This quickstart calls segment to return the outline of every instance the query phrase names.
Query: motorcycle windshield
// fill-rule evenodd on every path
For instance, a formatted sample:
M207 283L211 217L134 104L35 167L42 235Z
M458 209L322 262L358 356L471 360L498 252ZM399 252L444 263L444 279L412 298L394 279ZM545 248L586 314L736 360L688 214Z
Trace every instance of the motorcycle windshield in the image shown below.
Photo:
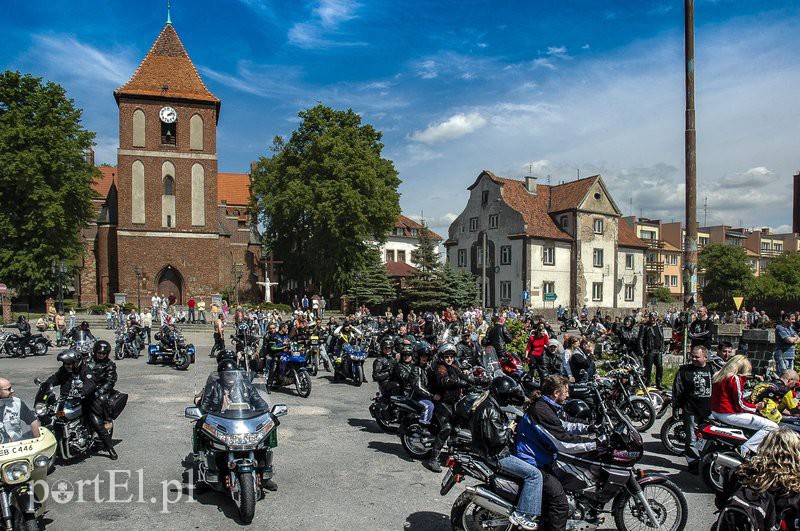
M488 374L494 375L498 373L499 370L502 374L497 356L493 348L489 351L485 350L481 353L481 363Z
M37 419L24 402L16 398L8 398L0 400L0 439L0 444L5 444L34 438L32 425Z
M258 378L255 373L244 371L225 371L210 374L204 389L200 408L206 413L228 419L249 419L263 414L269 411L266 383L262 378Z

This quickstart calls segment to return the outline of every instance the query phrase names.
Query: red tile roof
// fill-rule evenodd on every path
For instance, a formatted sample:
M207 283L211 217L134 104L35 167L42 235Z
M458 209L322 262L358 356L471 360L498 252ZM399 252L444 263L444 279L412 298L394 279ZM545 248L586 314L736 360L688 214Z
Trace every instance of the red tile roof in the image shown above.
M582 202L589 190L601 176L596 175L557 185L552 187L553 191L553 199L549 209L550 212L559 212L577 208Z
M224 201L229 205L248 206L250 201L250 178L249 174L241 173L231 173L219 172L217 180L218 188L218 202Z
M408 237L412 237L411 229L415 229L419 230L423 229L423 225L401 214L400 214L395 224L395 228L400 228L404 229L404 236ZM441 236L429 229L427 229L430 237L439 241L444 240Z
M115 97L122 95L167 97L212 102L219 105L220 101L207 89L172 25L168 23L163 29L132 77L127 83L115 91Z
M416 272L416 268L404 262L390 261L385 264L387 271L389 277L411 277Z
M110 188L117 176L117 168L114 166L98 166L97 168L100 172L101 176L96 178L91 187L95 191L99 194L100 198L104 200L107 198Z
M648 245L636 235L634 228L627 222L620 218L618 224L619 228L618 233L618 245L621 247L630 247L647 249Z

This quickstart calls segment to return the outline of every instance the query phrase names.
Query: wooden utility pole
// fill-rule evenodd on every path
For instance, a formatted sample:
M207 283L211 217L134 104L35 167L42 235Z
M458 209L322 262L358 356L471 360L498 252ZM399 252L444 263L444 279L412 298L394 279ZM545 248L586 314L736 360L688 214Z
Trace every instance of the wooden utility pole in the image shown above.
M695 118L694 85L694 0L685 0L685 83L686 99L685 122L685 215L684 262L683 280L684 288L684 307L687 309L697 301L698 228L697 223L696 198L696 141Z

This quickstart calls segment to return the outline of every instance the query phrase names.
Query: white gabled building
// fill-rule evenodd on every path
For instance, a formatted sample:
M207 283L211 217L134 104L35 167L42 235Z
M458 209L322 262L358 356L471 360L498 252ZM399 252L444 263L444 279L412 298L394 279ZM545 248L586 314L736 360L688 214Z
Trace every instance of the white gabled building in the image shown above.
M387 237L386 242L379 247L381 254L384 263L398 262L416 266L411 257L411 252L416 249L418 245L419 231L423 230L423 225L401 214L400 214L396 222L394 227ZM439 255L439 245L443 238L427 228L429 236L434 240L436 254Z
M448 240L444 242L451 267L471 270L481 286L484 272L482 254L484 235L486 242L486 304L492 308L503 305L522 306L524 291L530 298L524 303L536 308L553 307L559 304L566 307L637 308L644 306L644 254L647 246L621 218L621 214L599 175L553 186L537 184L535 177L526 177L524 181L502 178L485 169L468 189L470 193L465 209L449 227Z

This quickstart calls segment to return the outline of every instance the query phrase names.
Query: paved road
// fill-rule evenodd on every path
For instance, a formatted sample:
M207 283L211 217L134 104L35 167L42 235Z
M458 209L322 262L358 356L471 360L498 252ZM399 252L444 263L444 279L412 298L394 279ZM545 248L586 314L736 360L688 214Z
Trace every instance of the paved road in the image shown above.
M282 419L275 459L278 490L257 504L253 528L346 530L357 529L435 531L450 529L448 518L451 504L460 491L457 486L446 498L438 495L440 475L431 473L405 455L396 436L381 432L371 419L367 407L376 387L372 382L359 388L346 384L333 384L326 372L314 379L311 397L302 400L290 391L273 393L273 401L289 404L289 415ZM68 481L74 498L68 503L49 502L48 528L61 530L108 529L132 530L171 529L202 529L238 526L235 505L220 493L204 493L193 496L179 485L187 480L186 460L191 451L191 423L183 418L183 411L215 365L206 354L210 349L210 334L188 336L198 347L198 363L183 373L167 367L147 366L143 358L118 362L119 389L130 394L129 405L115 426L115 441L120 458L116 463L98 454L73 465L57 467L47 480L57 488L61 480ZM643 467L648 470L660 470L671 476L688 497L690 510L688 529L708 529L713 521L713 499L705 491L699 478L676 470L682 460L663 455L660 443L648 433ZM12 378L18 396L31 405L35 393L34 376L45 377L58 367L53 353L41 358L0 359L0 374ZM114 491L115 502L109 502L111 473L119 486ZM83 488L83 501L79 501L79 483L97 478L104 483L86 483ZM100 336L110 339L110 332L99 331Z

